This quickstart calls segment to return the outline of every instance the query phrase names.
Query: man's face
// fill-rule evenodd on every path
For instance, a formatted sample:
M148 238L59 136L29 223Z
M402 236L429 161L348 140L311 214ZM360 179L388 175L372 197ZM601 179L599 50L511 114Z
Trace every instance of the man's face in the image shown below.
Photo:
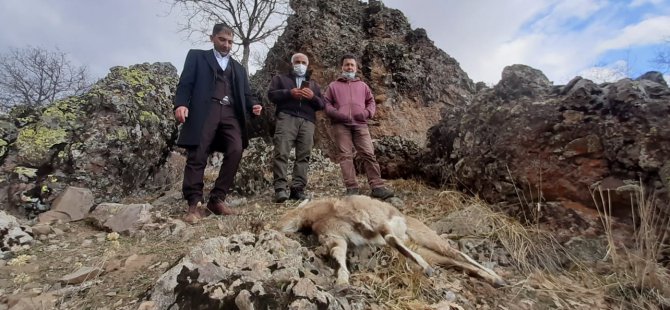
M226 32L222 31L214 35L210 35L210 39L214 45L214 49L221 53L223 55L227 55L230 51L232 47L233 43L233 35Z
M302 64L306 66L308 65L308 58L304 55L296 55L293 59L292 65Z
M356 72L357 68L356 61L353 59L344 59L342 65L342 71L345 72Z

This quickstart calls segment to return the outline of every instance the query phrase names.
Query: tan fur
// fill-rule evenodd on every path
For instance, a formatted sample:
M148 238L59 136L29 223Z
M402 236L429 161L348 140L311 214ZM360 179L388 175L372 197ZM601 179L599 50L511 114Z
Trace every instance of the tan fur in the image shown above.
M349 272L346 266L346 253L348 244L359 245L389 245L420 266L426 275L432 275L433 270L426 260L438 265L457 267L497 285L504 285L504 280L491 270L482 266L465 254L453 248L443 239L419 220L404 215L390 204L364 196L354 195L339 199L335 198L323 199L309 202L287 212L278 222L277 228L287 234L305 229L309 229L318 236L320 243L328 248L330 255L338 262L337 284L347 284L349 280ZM410 242L416 245L416 252L409 249L404 243Z

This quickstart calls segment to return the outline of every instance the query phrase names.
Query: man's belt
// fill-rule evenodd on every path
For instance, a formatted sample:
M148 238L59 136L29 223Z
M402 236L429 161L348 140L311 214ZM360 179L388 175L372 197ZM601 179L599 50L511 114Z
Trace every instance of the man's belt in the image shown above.
M230 98L228 96L224 96L224 99L212 98L213 101L225 106L227 105L231 105Z

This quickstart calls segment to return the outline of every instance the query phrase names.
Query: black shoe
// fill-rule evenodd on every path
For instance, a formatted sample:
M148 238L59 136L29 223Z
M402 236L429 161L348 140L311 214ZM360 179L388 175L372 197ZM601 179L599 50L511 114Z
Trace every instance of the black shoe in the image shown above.
M371 193L371 197L376 198L383 200L385 200L389 198L394 196L394 192L389 189L385 187L376 187L378 188L373 188Z
M347 188L345 194L345 196L357 195L361 193L360 192L359 188Z
M272 200L276 203L282 203L289 199L289 195L286 190L279 190L275 192L274 200Z
M308 199L308 197L303 190L299 189L291 189L289 199L294 200L303 200Z

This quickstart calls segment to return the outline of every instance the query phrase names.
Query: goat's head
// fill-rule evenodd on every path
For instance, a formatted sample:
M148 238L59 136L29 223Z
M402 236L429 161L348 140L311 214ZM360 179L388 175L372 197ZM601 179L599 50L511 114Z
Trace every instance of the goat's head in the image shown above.
M280 218L276 224L276 229L282 232L287 233L292 233L300 231L301 229L305 227L305 221L303 208L298 208L292 209L287 212Z

